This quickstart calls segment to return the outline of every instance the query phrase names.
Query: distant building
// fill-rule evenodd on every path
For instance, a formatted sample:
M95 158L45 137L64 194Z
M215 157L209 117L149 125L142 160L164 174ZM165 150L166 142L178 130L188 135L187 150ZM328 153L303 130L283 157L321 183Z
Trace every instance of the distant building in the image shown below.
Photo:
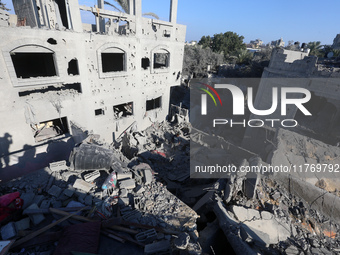
M197 45L197 41L191 41L189 42L185 42L185 45L189 45L192 46Z
M263 41L259 39L254 40L250 41L250 44L251 48L256 49L260 48L263 44Z
M278 47L284 47L285 43L281 37L279 40L273 41L271 42L271 46Z

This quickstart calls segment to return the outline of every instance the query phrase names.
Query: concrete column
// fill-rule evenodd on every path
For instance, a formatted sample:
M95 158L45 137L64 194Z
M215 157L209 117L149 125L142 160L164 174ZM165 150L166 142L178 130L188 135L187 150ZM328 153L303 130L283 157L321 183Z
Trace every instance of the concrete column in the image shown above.
M95 17L96 23L96 32L100 32L101 30L100 25L100 21L99 16L96 15ZM97 10L98 6L97 5L94 6Z
M100 17L99 18L99 25L100 31L101 33L105 33L105 19ZM98 0L98 8L100 9L104 9L104 0ZM97 32L99 32L98 30Z
M79 32L83 32L83 28L81 18L80 12L79 5L78 1L70 0L72 1L67 1L68 6L69 8L71 24L74 31Z
M178 0L171 0L170 12L170 16L169 21L172 23L176 23L177 21L177 14Z
M139 36L141 35L142 31L142 0L134 0L135 13L136 27L136 35Z
M134 15L134 1L133 0L129 0L129 7L128 14L133 15Z

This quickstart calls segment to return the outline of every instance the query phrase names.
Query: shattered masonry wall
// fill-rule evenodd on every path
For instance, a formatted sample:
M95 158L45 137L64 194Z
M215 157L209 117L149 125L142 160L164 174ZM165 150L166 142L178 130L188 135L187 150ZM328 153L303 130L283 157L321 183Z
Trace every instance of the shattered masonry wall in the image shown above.
M328 102L335 106L337 110L334 119L338 119L340 115L340 72L323 70L316 64L318 59L314 56L310 56L306 53L281 49L274 49L272 55L269 66L264 70L254 103L255 109L269 109L272 105L272 87L278 87L280 92L280 87L296 87L305 88L317 96L326 98ZM248 126L243 143L244 147L252 151L257 151L260 144L252 142L254 137L259 140L265 141L267 132L262 131L258 128L249 128ZM298 109L295 105L288 105L286 116L281 116L281 105L279 101L275 112L270 115L270 119L294 119ZM265 119L269 116L257 116L252 114L250 119ZM259 154L266 155L265 149L266 145L264 141L262 145L263 149ZM302 94L295 94L293 97L302 96ZM280 124L277 121L275 128Z
M269 67L264 70L255 101L254 105L256 109L269 109L273 103L271 102L272 96L272 87L297 87L306 88L310 91L315 93L315 95L325 97L329 99L338 101L340 107L340 92L339 88L340 84L340 79L324 79L329 77L321 73L316 66L317 58L313 56L308 56L308 54L296 51L292 51L281 49L277 49L273 51L269 66ZM294 106L288 108L285 119L294 118L297 108ZM275 113L270 116L273 118L282 119L281 113L280 103ZM260 116L256 116L256 118L261 118ZM333 76L332 78L338 78ZM290 80L286 78L292 78Z
M276 147L272 152L269 161L272 165L282 165L289 166L293 164L297 166L307 164L313 165L322 164L329 164L333 165L340 164L340 148L335 146L328 145L320 141L283 129L279 129L276 135L275 140ZM292 171L292 174L299 178L314 185L321 179L329 179L333 184L329 183L329 189L333 186L333 190L328 190L334 192L335 188L339 187L340 183L338 170L328 171L323 172L323 170L318 171L314 170L308 171L300 171L297 168L297 171Z
M289 174L285 173L277 173L274 180L279 180L285 187L293 193L301 197L313 207L340 222L339 212L340 208L340 200L338 196L333 194L338 190L340 184L339 175L339 170L329 171L317 170L317 165L321 166L340 165L340 148L328 145L317 140L283 129L279 129L276 136L276 149L273 149L268 162L272 165L278 166L282 165L287 166L293 165L298 166L306 164L315 166L315 169L310 169L306 172L304 168L303 171L291 171ZM323 188L318 190L318 187Z
M138 129L143 129L156 121L162 121L168 115L170 87L180 83L186 27L172 22L155 21L139 16L125 14L131 22L131 33L120 35L116 33L108 34L102 34L91 32L78 32L63 29L57 30L43 28L17 27L0 27L0 37L7 39L0 41L1 52L0 57L0 116L1 120L0 131L0 138L7 132L12 138L12 142L9 147L9 152L22 150L25 145L40 145L35 141L29 122L33 120L40 122L66 117L69 131L72 135L72 123L76 123L80 126L99 135L106 142L111 143L114 137L118 137L123 131L136 121ZM17 78L12 59L13 52L45 52L53 55L57 75L49 77L39 77L23 79ZM115 72L102 72L101 53L106 52L122 52L125 56L123 71ZM117 119L114 115L113 106L133 102L133 115ZM156 52L169 52L168 68L153 69L153 57ZM161 103L160 108L146 111L146 101L161 97ZM69 62L73 59L77 60L79 75L68 75ZM71 16L73 26L79 28L80 20L80 13ZM151 64L145 69L141 67L142 58L148 58ZM72 9L79 9L77 2L73 0ZM109 11L104 11L118 16L122 14Z

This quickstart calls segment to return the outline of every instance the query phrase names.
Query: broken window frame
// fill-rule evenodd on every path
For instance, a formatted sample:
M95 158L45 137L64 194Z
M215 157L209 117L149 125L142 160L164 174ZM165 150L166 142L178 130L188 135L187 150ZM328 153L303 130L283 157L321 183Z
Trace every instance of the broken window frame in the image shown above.
M171 61L171 54L167 47L163 46L159 46L152 50L151 53L151 58L150 56L151 62L150 60L151 73L168 73L170 69ZM163 54L167 54L166 66L164 67L155 68L155 54L157 54L158 53Z
M162 102L163 104L162 96L161 96L154 98L150 99L146 99L145 106L146 112L147 112L160 109L162 108ZM152 109L148 109L148 102L151 102L149 101L153 101L153 107ZM159 106L156 106L156 104L158 105L159 103ZM159 101L157 104L158 99Z
M123 46L118 43L108 43L101 47L97 50L98 66L98 72L99 78L106 78L117 77L126 76L128 75L127 70L128 64L127 55L127 51L124 46ZM103 72L102 55L102 53L123 53L123 71L115 71Z
M125 119L123 118L128 118L134 115L134 105L133 101L125 103L116 105L113 106L114 119L116 120ZM115 106L116 108L120 107L124 107L125 108L125 112L123 109L123 113L122 116L119 116L119 113L122 111L118 112L116 111ZM132 113L130 114L125 114L130 111ZM128 109L130 105L132 106L130 107L132 108Z
M59 56L52 50L49 47L34 43L31 42L31 40L25 40L28 42L18 41L13 43L7 47L3 48L3 52L7 67L12 83L13 87L37 86L42 85L47 86L45 85L60 83L62 82L59 73L58 63L60 62ZM44 76L25 78L18 78L15 69L14 64L10 55L17 53L48 53L53 54L53 61L56 75L52 76ZM17 46L13 48L13 44L17 44Z
M68 120L66 116L58 118L40 122L38 124L34 125L30 125L35 143L39 143L61 138L70 135L70 132ZM43 131L44 130L48 129L47 128L54 131L51 132L55 132L55 134L51 133L51 136L44 137L40 137L40 139L39 140L39 136ZM52 128L51 124L52 125L55 124Z

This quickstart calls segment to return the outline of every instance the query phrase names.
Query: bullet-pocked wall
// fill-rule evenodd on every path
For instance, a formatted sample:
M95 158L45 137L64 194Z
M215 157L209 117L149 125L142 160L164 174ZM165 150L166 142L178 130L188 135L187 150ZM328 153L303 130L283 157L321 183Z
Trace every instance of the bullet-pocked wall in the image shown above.
M61 11L58 5L46 0L40 1L30 0L29 8L22 10L22 0L13 0L18 23L2 22L0 28L1 38L7 38L0 41L1 52L0 57L0 112L1 122L0 129L1 157L24 149L25 145L34 147L45 144L52 140L71 137L79 127L99 135L105 142L110 143L134 122L140 131L156 121L164 121L168 113L170 87L180 84L186 27L176 24L177 0L171 1L170 22L162 21L141 17L141 0L129 1L130 7L127 13L104 10L101 0L96 7L79 6L77 1L65 1L66 7ZM96 15L96 25L89 26L81 23L80 9ZM52 8L41 8L45 5Z

